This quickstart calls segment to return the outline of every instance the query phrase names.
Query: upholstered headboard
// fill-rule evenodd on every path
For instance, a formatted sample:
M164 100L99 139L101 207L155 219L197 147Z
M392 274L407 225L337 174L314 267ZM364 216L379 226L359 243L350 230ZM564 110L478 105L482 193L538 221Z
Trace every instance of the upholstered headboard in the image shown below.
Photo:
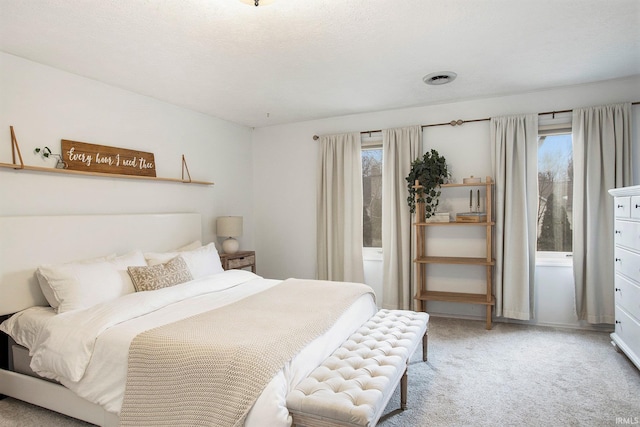
M66 262L102 256L113 253L122 254L137 249L144 251L168 251L197 240L201 240L201 215L193 213L177 213L172 214L91 215L0 217L0 315L13 313L35 305L47 305L34 274L35 269L41 264Z

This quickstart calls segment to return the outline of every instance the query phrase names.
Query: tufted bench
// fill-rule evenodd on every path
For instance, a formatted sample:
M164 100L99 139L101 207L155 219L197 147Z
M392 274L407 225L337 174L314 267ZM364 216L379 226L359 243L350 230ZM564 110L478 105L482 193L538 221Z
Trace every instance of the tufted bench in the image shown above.
M423 361L427 361L427 333L429 316L427 313L402 310L387 310L383 309L373 316L292 391L287 395L287 406L293 418L293 426L321 427L342 426L352 426L367 427L376 425L399 382L401 383L401 408L406 410L407 378L408 361L422 340L423 350Z

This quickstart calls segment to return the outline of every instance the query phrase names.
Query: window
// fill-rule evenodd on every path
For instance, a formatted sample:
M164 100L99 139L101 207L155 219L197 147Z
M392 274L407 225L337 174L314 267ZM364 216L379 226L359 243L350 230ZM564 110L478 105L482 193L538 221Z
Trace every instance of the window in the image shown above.
M382 248L382 148L380 144L367 145L363 144L362 151L362 169L363 191L363 246L366 248Z
M541 129L538 139L538 203L537 226L537 252L572 253L572 221L573 157L572 134L566 128L561 131L545 131Z

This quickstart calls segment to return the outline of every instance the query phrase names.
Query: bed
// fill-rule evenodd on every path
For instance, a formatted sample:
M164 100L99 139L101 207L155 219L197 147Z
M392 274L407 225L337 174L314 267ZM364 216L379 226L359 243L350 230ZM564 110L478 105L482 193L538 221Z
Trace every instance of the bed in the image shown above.
M0 369L0 393L103 426L148 424L154 415L160 417L152 424L192 424L196 419L204 425L218 425L219 408L234 407L234 413L220 415L227 425L264 426L289 426L292 420L286 408L286 395L377 310L373 293L366 285L313 281L266 279L245 270L222 271L214 244L201 244L201 218L199 214L172 214L0 217L0 315L12 315L0 328L13 339L9 348L13 370ZM113 268L126 286L113 292L109 280L117 280ZM253 372L257 359L245 361L245 352L268 362ZM163 280L171 276L172 286L157 286L157 270ZM39 281L55 283L53 297ZM238 347L240 341L234 334L258 345ZM239 365L252 375L232 374ZM260 334L272 340L271 344L258 343ZM273 346L286 348L289 353L271 352ZM216 373L210 366L233 366ZM248 402L236 405L229 395ZM87 293L87 281L93 284Z

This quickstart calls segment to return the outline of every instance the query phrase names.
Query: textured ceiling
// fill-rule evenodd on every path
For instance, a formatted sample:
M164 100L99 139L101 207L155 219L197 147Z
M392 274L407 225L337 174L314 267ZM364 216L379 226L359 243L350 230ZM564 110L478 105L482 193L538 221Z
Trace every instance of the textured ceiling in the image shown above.
M0 0L0 50L5 52L244 125L256 127L358 113L424 105L587 83L640 74L640 0L278 0L269 6L253 7L236 0ZM459 77L450 85L426 86L421 77L436 71L455 71Z

